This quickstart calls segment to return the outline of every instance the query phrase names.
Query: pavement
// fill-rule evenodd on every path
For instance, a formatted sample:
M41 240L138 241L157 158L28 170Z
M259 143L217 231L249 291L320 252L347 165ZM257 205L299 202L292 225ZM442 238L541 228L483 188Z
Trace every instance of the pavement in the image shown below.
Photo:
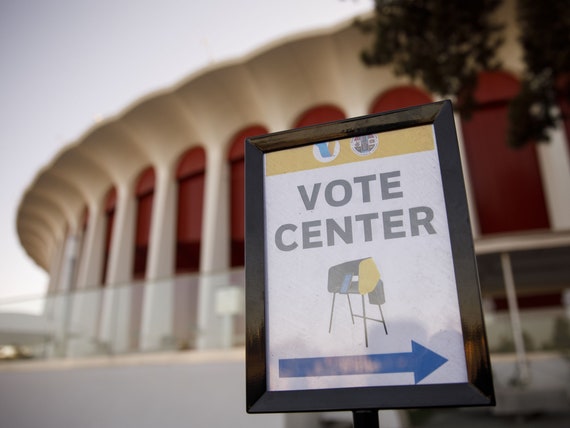
M451 409L421 410L410 414L410 427L467 428L511 428L515 427L532 428L570 428L570 407L568 411L541 413L522 415L496 415L489 411L477 410ZM379 428L391 428L382 426Z

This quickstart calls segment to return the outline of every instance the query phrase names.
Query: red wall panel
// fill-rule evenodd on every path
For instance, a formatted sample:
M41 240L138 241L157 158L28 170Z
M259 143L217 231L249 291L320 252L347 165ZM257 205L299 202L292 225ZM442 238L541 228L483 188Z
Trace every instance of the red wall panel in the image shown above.
M200 261L200 252L202 229L202 218L205 176L205 151L201 148L192 148L182 156L177 169L178 193L177 230L175 269L176 273L193 272L199 271Z
M417 88L410 86L403 86L401 87L393 88L379 95L373 103L369 113L376 113L424 104L432 102L432 101L429 95Z
M265 134L269 131L265 128L259 125L255 125L242 130L233 137L228 155L228 159L230 164L230 233L231 237L230 242L230 267L243 266L245 257L244 253L245 237L245 212L244 200L245 196L244 185L244 142L247 137Z
M136 232L135 237L135 249L133 269L133 274L134 278L144 278L146 271L151 222L154 196L155 174L153 168L147 168L141 173L137 182L136 192L137 202Z
M312 108L303 113L296 121L294 127L298 128L306 126L339 120L345 119L346 117L344 112L339 108L335 106L329 105L324 105Z
M518 82L507 73L485 73L481 75L476 93L477 106L469 120L462 120L462 126L466 156L469 167L470 180L474 195L481 234L488 234L548 228L549 224L535 145L528 145L520 149L513 149L507 146L506 137L508 122L508 102L518 91Z

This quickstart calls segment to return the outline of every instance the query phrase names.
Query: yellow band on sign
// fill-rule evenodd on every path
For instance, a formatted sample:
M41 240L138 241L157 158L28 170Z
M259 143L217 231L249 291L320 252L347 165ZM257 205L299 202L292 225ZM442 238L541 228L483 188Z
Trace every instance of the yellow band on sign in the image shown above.
M266 155L266 176L268 176L327 167L368 160L432 150L434 149L434 138L432 125L419 126L340 140L321 143L268 153Z

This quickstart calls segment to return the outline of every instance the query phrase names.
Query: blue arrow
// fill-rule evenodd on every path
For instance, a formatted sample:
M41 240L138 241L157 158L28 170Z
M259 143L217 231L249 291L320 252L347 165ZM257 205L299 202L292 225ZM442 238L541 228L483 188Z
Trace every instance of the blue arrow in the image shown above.
M411 345L413 351L401 353L343 356L283 359L279 359L279 377L291 377L333 376L346 375L371 374L397 373L414 372L414 383L418 383L446 362L447 359L412 340Z

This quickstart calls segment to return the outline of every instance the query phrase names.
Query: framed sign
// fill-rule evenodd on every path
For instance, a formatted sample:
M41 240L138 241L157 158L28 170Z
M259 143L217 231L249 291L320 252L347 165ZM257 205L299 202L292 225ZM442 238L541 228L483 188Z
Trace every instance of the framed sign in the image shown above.
M494 394L469 217L451 102L441 102L251 138L246 141L246 357L247 409L249 413L494 405Z

